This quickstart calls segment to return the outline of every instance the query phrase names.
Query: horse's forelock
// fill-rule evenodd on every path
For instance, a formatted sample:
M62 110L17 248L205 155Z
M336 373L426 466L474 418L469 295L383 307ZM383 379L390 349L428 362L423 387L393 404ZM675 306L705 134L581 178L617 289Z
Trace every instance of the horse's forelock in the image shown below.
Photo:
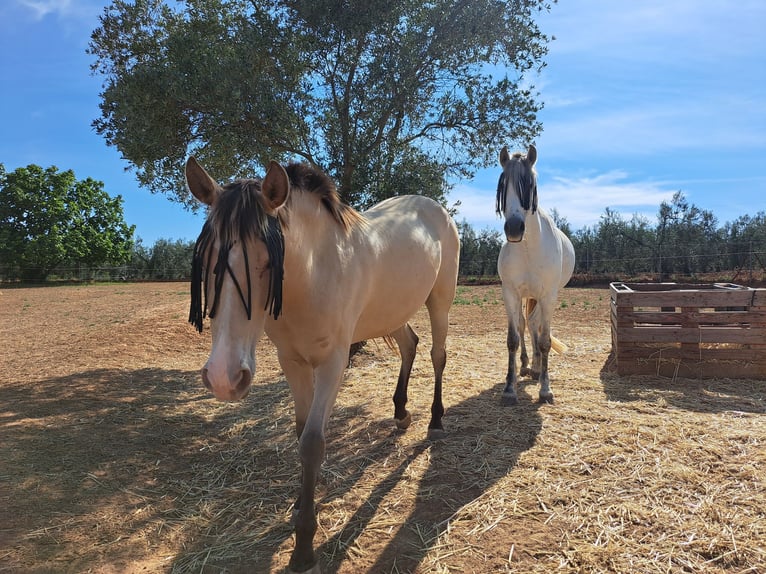
M512 188L518 195L523 209L527 210L531 209L533 213L537 211L537 176L535 168L527 162L525 156L519 152L515 152L504 167L499 180L496 198L496 212L500 215L505 214L506 204L506 192L509 181Z
M284 242L280 220L266 212L260 192L260 180L238 180L225 186L212 208L195 245L192 264L191 297L189 321L201 332L204 318L208 312L207 292L203 295L203 285L210 280L213 246L219 244L219 257L227 257L232 245L238 241L243 244L255 238L264 240L269 256L271 276L265 308L276 318L281 314L282 299L282 280L284 273ZM223 275L214 282L213 302L209 313L212 318L222 282ZM243 301L249 316L249 301Z

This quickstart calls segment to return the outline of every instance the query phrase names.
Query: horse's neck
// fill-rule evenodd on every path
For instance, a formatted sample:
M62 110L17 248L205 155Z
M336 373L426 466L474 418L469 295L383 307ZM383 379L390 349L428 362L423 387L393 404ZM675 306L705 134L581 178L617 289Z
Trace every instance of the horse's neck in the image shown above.
M285 273L285 281L296 279L293 283L307 284L307 274L311 274L315 280L318 274L332 277L341 272L340 266L349 245L359 239L357 230L352 230L349 234L329 213L317 197L305 193L295 198L291 205L285 232L286 264L291 265L290 273Z
M538 208L535 212L528 215L525 220L525 235L536 242L540 239L540 237L544 232L545 224L544 220L545 216Z
M556 242L556 226L548 214L538 208L536 212L528 214L525 220L525 231L523 240L532 257L536 257L541 253L550 253Z

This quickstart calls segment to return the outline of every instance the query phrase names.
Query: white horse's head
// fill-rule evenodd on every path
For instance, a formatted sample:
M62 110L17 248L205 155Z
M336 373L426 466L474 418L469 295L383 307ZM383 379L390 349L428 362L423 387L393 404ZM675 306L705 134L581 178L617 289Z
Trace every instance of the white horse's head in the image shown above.
M519 152L510 155L506 146L500 152L499 160L503 170L498 183L496 202L496 212L505 218L504 229L506 237L509 242L517 242L522 240L525 232L525 220L529 213L534 214L537 210L537 175L534 167L537 159L537 152L534 145L530 145L526 155Z
M283 167L272 161L263 180L238 180L222 187L213 180L194 158L188 158L185 171L187 186L195 197L211 209L195 246L192 274L190 321L201 333L204 316L208 315L211 320L212 344L211 353L201 373L204 385L220 400L237 400L247 395L255 370L255 347L263 332L267 314L278 317L281 311L284 246L281 224L276 213L286 202L290 189L289 179Z

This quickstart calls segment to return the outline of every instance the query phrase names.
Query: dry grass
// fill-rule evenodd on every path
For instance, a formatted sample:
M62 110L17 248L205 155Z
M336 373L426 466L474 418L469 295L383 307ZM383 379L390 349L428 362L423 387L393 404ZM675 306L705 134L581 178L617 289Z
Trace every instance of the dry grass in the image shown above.
M462 288L452 314L445 391L447 440L433 443L424 440L432 389L427 315L420 313L413 324L421 337L421 351L412 376L410 406L416 421L405 434L394 430L391 399L399 360L383 344L369 343L350 368L329 428L328 453L318 494L320 528L315 538L326 573L653 572L766 572L766 383L760 381L665 379L645 376L619 377L608 371L610 338L607 289L566 289L554 317L554 332L570 346L567 355L551 357L554 405L538 405L536 384L522 382L518 407L501 407L499 399L506 364L505 321L498 286ZM289 520L299 477L290 396L268 341L261 344L256 387L245 402L223 405L206 396L195 373L205 360L209 340L185 324L187 298L184 284L3 289L0 299L3 349L0 362L5 377L0 386L0 572L284 572L293 544Z

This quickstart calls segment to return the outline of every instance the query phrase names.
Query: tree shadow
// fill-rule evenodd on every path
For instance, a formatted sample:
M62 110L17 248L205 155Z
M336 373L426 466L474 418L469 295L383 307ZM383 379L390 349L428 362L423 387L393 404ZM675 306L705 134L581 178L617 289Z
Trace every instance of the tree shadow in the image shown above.
M146 551L145 538L163 530L168 521L182 521L195 511L184 507L195 504L181 495L185 486L181 478L209 464L214 455L206 446L225 441L232 425L244 417L255 418L264 434L273 424L272 405L290 400L284 383L260 384L257 392L265 399L253 404L222 404L209 397L200 383L198 372L148 368L136 370L100 369L23 384L11 382L0 387L0 458L3 462L0 477L0 548L7 550L0 555L0 569L30 572L84 572L106 564L114 571L129 571Z
M614 357L610 354L600 372L600 379L608 400L618 402L648 401L661 403L676 408L695 412L708 413L737 412L759 414L766 413L766 382L752 379L697 379L677 377L671 378L658 375L637 375L621 376L617 374Z

